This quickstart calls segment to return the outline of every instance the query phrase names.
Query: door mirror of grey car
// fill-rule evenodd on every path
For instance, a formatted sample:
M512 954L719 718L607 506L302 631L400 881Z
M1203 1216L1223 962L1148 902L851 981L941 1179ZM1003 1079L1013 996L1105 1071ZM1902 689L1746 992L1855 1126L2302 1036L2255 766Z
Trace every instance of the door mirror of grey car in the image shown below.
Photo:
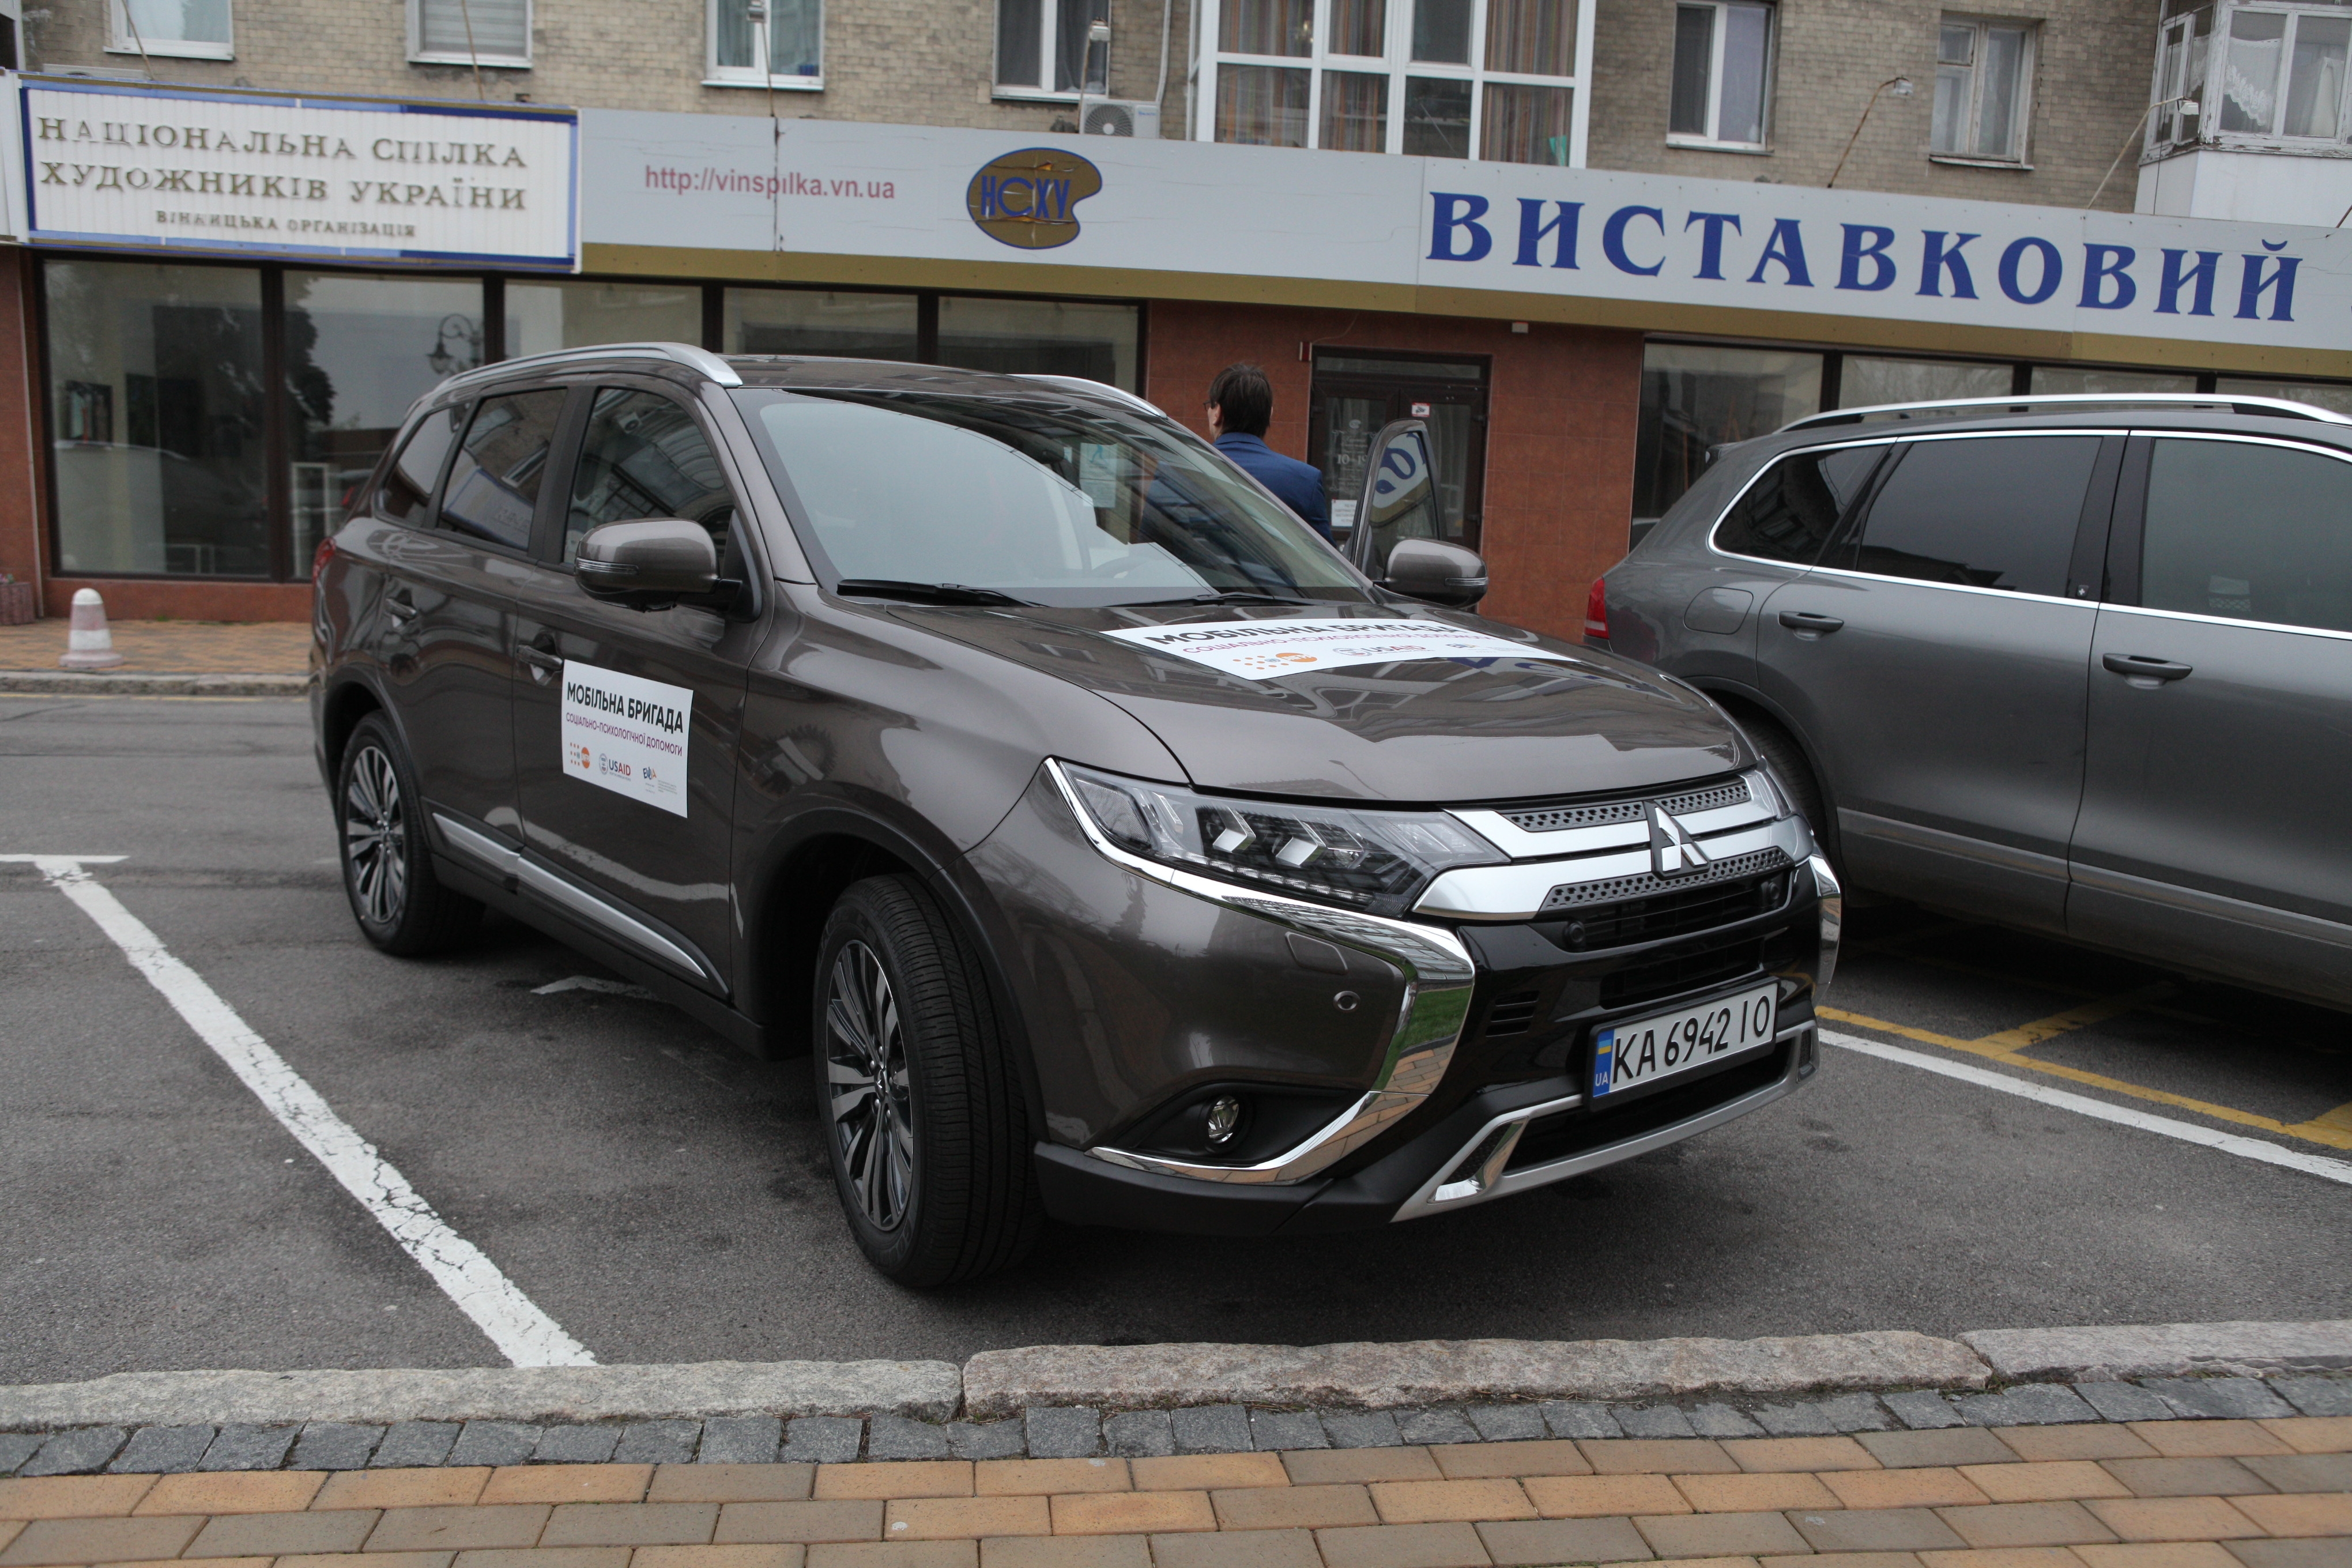
M579 542L574 576L583 592L600 600L642 609L662 608L684 600L706 599L722 590L716 551L709 531L699 523L679 519L649 519L609 522L592 529Z
M1408 539L1399 542L1390 553L1384 585L1393 592L1448 607L1468 608L1477 604L1488 590L1487 568L1477 554L1461 547L1429 539Z

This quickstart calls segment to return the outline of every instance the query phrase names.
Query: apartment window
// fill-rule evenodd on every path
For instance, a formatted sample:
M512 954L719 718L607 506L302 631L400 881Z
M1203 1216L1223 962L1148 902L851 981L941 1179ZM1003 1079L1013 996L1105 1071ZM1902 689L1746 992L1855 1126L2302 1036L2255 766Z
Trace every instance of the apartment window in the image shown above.
M410 59L417 63L477 64L527 69L530 64L530 0L409 0Z
M1774 16L1769 5L1685 1L1676 6L1668 140L1678 144L1755 148L1764 144Z
M2032 78L2033 31L2030 24L1947 16L1939 26L1937 78L1930 147L1933 155L1973 161L2022 163Z
M109 0L110 25L110 52L224 59L233 58L230 0Z
M2222 76L2218 127L2221 132L2298 139L2342 141L2347 129L2346 104L2347 41L2352 39L2352 17L2314 10L2237 7L2230 11L2226 64Z
M2197 141L2202 121L2214 13L2209 4L2167 18L2161 26L2154 100L2158 106L2153 113L2149 132L2150 147L2161 147ZM2198 112L2188 112L2192 104Z
M1202 7L1202 44L1210 78L1202 96L1210 110L1195 132L1201 139L1254 144L1581 166L1582 152L1579 64L1590 52L1590 17L1579 0L1221 0Z
M1071 98L1084 92L1102 93L1107 88L1108 46L1090 39L1091 25L1108 20L1108 0L998 0L996 82L998 96Z
M822 87L823 0L709 0L709 56L706 85L765 87L813 89Z

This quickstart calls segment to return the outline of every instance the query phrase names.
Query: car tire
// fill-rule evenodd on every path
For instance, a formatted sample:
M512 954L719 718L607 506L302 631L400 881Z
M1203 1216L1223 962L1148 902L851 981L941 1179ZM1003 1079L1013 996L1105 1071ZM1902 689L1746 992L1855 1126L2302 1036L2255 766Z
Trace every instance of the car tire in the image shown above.
M1844 873L1835 826L1824 793L1803 752L1791 734L1774 721L1748 710L1735 712L1736 721L1777 780L1789 791L1799 812L1803 816L1818 846L1843 881Z
M334 806L343 883L354 917L366 939L381 951L402 956L421 956L455 947L473 932L483 911L480 903L445 888L435 874L415 772L388 721L373 713L358 723L343 748L338 768Z
M1027 1110L986 984L970 947L923 885L911 876L887 875L860 880L843 892L828 918L819 947L813 1025L816 1100L838 1194L857 1245L877 1270L901 1285L921 1289L978 1278L1013 1264L1033 1246L1044 1218L1032 1168Z

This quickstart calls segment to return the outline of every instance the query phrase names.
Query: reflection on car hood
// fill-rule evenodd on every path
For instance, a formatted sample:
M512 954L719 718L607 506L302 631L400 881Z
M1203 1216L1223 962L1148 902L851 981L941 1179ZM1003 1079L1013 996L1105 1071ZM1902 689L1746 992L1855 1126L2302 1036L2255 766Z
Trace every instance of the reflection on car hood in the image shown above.
M1296 613L1269 607L957 608L896 606L890 614L1098 693L1151 728L1201 787L1282 795L1419 803L1490 801L1639 789L1729 771L1751 760L1738 732L1702 698L1636 663L1467 615L1418 608L1410 616L1481 632L1559 657L1481 660L1434 658L1245 679L1100 633L1175 624L1200 626L1299 618L1401 621L1406 612L1317 602Z

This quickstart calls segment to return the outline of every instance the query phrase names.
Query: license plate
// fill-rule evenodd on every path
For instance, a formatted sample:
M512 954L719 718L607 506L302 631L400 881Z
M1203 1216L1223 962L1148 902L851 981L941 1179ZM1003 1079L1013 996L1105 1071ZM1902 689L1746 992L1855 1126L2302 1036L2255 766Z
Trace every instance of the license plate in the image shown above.
M1592 1082L1593 1100L1639 1088L1720 1061L1774 1038L1778 984L1768 984L1739 994L1720 997L1693 1008L1604 1027L1596 1035Z

